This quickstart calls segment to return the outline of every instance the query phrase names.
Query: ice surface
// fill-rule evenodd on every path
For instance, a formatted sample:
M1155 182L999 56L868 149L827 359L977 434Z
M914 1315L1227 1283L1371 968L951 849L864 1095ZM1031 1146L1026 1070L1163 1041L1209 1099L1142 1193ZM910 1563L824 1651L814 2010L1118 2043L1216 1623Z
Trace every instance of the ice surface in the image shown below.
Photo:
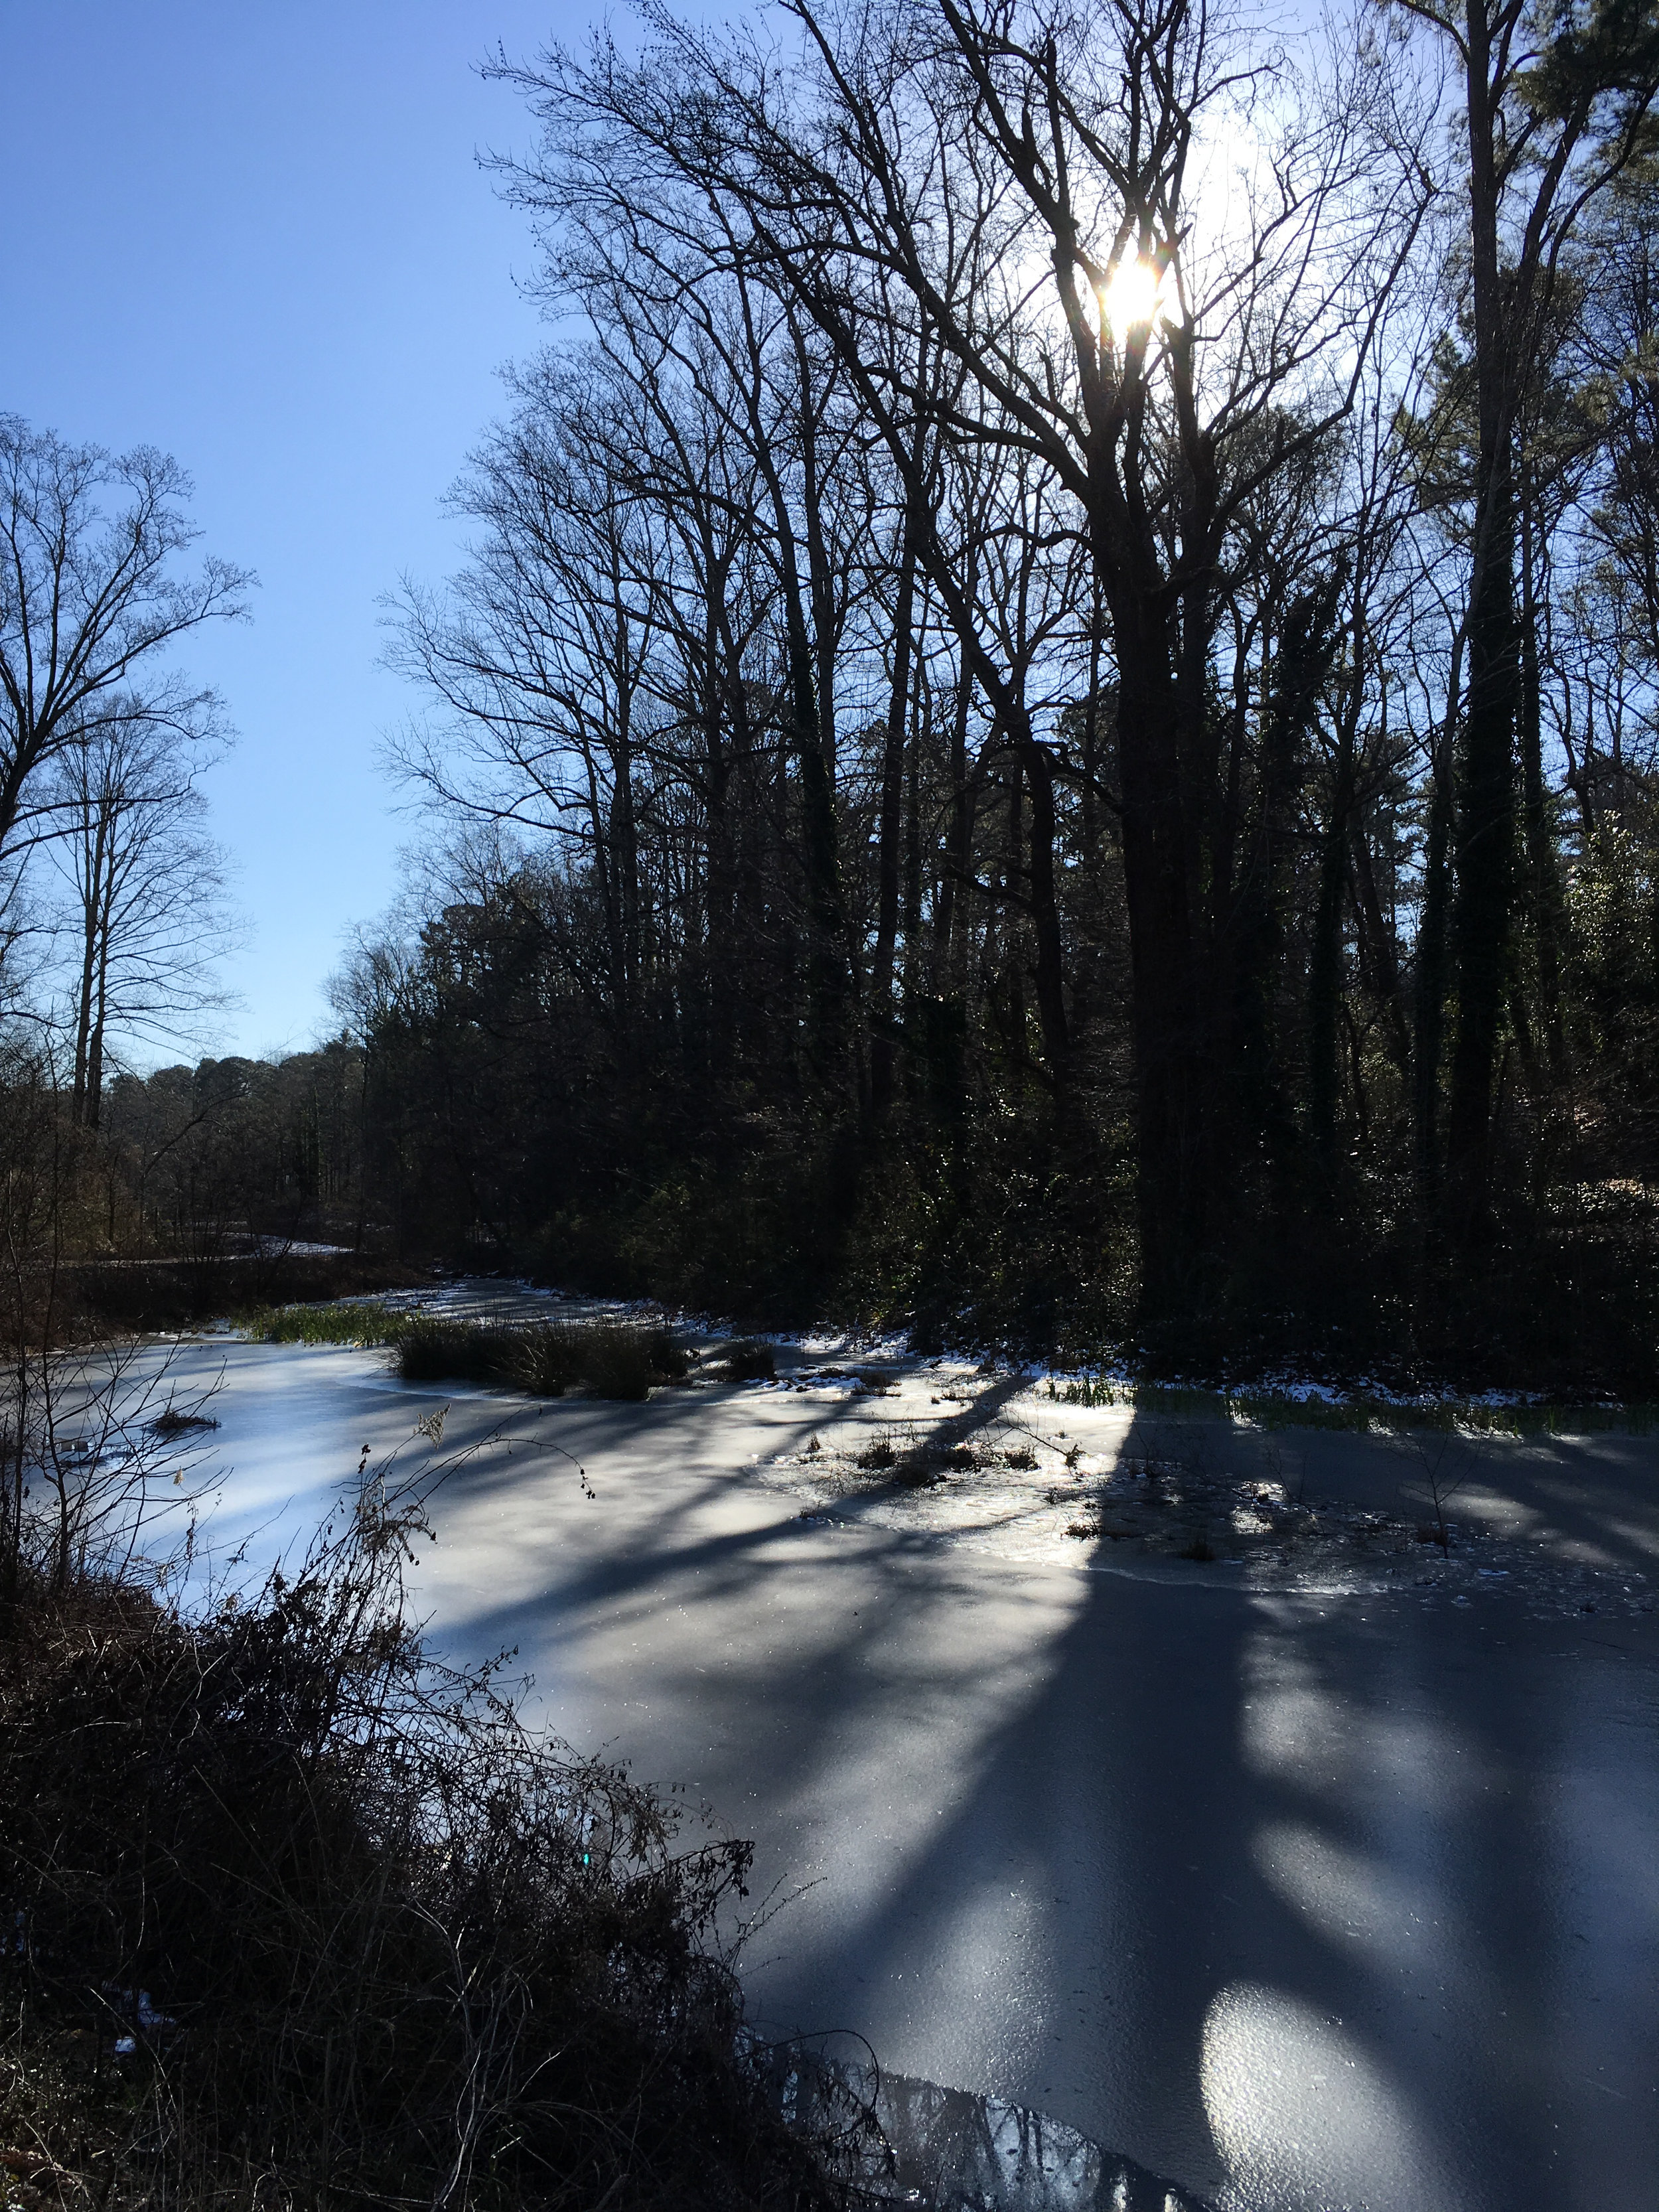
M1659 1644L1649 1578L1659 1559L1659 1444L1640 1437L1482 1439L1431 1465L1409 1443L1325 1430L1266 1434L1049 1402L1020 1377L831 1341L780 1347L781 1384L666 1389L633 1407L397 1383L380 1353L225 1343L179 1346L179 1368L224 1366L214 1543L254 1563L301 1540L359 1458L430 1453L414 1422L447 1403L444 1445L477 1446L434 1500L440 1540L417 1571L435 1634L459 1653L514 1650L540 1715L579 1747L608 1746L757 1842L756 1902L774 1907L746 1942L747 1984L769 2032L856 2030L895 2073L1041 2113L1232 2212L1651 2211L1659 2164ZM487 1310L489 1287L455 1285L450 1304ZM1211 1533L1214 1560L1182 1557L1194 1531Z

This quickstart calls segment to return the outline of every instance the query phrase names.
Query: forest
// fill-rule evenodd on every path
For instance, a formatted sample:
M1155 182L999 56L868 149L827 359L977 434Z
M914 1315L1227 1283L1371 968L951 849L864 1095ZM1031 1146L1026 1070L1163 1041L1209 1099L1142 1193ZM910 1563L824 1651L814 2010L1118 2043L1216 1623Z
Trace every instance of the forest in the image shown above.
M330 987L338 1036L284 1061L153 1066L211 999L204 951L227 924L187 800L219 709L170 672L176 641L240 604L236 571L179 568L190 536L171 462L73 447L12 417L3 437L0 847L13 890L4 960L11 1117L45 1115L73 1187L76 1252L175 1252L211 1233L325 1239L413 1263L505 1268L782 1327L830 1316L945 1342L1130 1357L1162 1373L1300 1372L1632 1394L1659 1384L1659 27L1642 5L1411 1L1302 30L1191 0L1117 0L1073 15L1021 0L788 4L725 31L648 8L627 34L491 64L532 127L495 178L530 226L548 344L507 372L507 404L447 496L470 550L447 581L406 579L387 601L389 652L412 701L387 763L421 824L402 901L359 934ZM46 868L72 893L54 932L37 927ZM200 911L154 887L180 869Z

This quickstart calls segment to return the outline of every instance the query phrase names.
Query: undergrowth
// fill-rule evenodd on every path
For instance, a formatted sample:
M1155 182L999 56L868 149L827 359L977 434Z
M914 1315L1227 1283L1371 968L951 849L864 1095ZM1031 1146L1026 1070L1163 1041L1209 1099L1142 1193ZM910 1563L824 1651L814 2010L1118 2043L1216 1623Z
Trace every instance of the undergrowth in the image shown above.
M684 1815L617 1768L532 1738L483 1672L437 1668L410 1621L403 1569L426 1528L417 1505L368 1478L295 1574L276 1573L249 1601L192 1614L127 1577L82 1575L61 1591L25 1571L0 1625L0 2118L1 2176L24 2203L89 2201L106 2212L442 2206L447 2211L813 2212L847 2203L860 2130L804 2142L781 2121L764 2051L744 2037L740 1988L716 1928L744 1890L749 1845L684 1834Z

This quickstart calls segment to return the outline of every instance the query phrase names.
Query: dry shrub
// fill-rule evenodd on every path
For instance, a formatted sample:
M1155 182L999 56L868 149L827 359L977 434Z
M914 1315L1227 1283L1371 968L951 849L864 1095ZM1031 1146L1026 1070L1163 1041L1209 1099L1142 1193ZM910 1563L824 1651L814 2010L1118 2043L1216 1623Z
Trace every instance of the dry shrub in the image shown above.
M645 1401L653 1381L660 1379L654 1333L623 1325L592 1324L583 1332L584 1379L593 1395L608 1400L629 1401Z
M403 1565L424 1526L417 1510L368 1483L294 1577L276 1574L253 1600L195 1617L133 1585L82 1577L58 1595L28 1579L0 1627L0 2144L27 2142L106 2207L360 2207L713 2208L801 2212L845 2200L818 2154L781 2125L763 2058L744 2042L740 1991L715 1921L743 1891L749 1846L681 1836L678 1814L620 1771L532 1739L482 1674L434 1669L408 1620Z
M738 1339L723 1345L711 1364L712 1369L721 1379L736 1383L775 1380L776 1373L775 1352L773 1345L761 1340Z
M641 1401L653 1384L682 1381L688 1370L688 1356L666 1327L642 1323L594 1322L520 1326L416 1316L401 1322L393 1335L398 1373L408 1381L466 1380L514 1388L539 1397L557 1397L574 1385L585 1385L596 1397Z

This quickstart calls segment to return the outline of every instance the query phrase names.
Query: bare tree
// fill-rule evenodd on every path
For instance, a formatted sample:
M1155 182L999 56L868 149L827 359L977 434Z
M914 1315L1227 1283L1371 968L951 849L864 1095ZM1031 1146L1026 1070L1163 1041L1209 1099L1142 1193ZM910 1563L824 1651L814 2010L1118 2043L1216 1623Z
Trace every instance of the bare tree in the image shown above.
M1019 0L835 12L795 0L804 64L738 39L711 40L659 13L661 51L631 70L607 46L516 75L550 126L544 161L517 173L520 196L547 214L598 197L654 211L677 187L720 203L720 222L825 331L866 409L889 417L890 443L927 408L955 441L1027 454L1051 475L1088 546L1115 659L1117 780L1133 966L1143 1294L1152 1312L1180 1312L1224 1249L1235 1144L1226 1052L1236 814L1210 704L1211 673L1233 522L1264 484L1298 465L1348 410L1426 203L1420 115L1401 117L1387 65L1364 42L1329 86L1298 82L1283 54L1244 44L1200 0L1121 0L1079 18ZM890 344L876 294L897 295L964 374L961 398L941 409ZM1041 808L1054 765L1010 696L1000 705ZM1068 1025L1053 957L1038 962L1046 1034L1063 1060ZM1228 174L1220 153L1232 131L1257 149ZM973 676L994 703L1001 680L988 657L975 656Z
M197 770L177 732L134 703L124 720L113 701L98 733L63 757L49 803L58 830L47 851L75 895L69 934L76 950L69 1026L73 1041L72 1115L90 1128L99 1125L105 1081L118 1045L194 1039L202 1018L228 1003L212 965L237 939L226 902L222 856L201 830L204 804L195 782Z
M176 559L198 535L184 514L191 482L174 460L147 447L116 458L95 445L75 445L9 415L0 416L0 862L56 827L44 779L55 763L125 713L142 672L147 714L152 723L191 738L214 727L218 703L214 695L154 665L167 647L209 620L243 616L252 574L210 556L192 577L175 574Z
M1451 813L1457 890L1454 927L1458 1009L1447 1144L1463 1228L1478 1227L1486 1212L1495 1066L1510 980L1515 885L1516 746L1522 730L1522 635L1516 604L1516 434L1567 249L1583 216L1650 143L1648 116L1659 89L1659 17L1647 0L1607 6L1595 0L1540 9L1532 0L1397 0L1451 50L1462 83L1468 160L1468 261L1477 431L1468 606L1461 625L1468 658L1467 712L1462 719L1458 763L1438 762L1436 793L1443 823ZM1423 1149L1431 1165L1436 1148L1431 1127ZM1428 1026L1438 1044L1438 1005Z

